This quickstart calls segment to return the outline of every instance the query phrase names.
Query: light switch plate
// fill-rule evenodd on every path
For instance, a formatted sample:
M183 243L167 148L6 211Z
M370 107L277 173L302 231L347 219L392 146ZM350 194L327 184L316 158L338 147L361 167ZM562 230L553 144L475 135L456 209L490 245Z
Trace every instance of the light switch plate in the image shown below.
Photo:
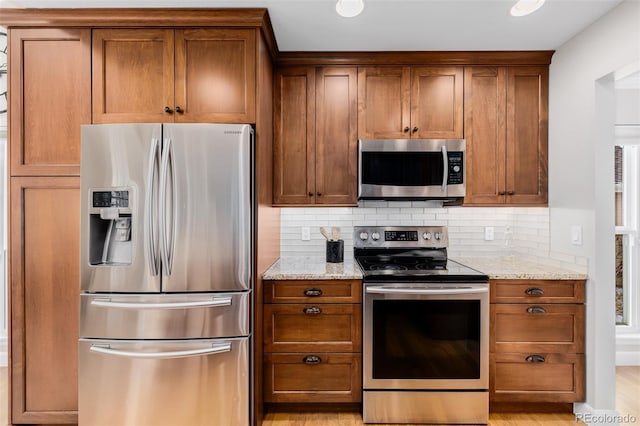
M571 227L571 241L572 245L582 245L582 226L578 225L574 225L572 226Z

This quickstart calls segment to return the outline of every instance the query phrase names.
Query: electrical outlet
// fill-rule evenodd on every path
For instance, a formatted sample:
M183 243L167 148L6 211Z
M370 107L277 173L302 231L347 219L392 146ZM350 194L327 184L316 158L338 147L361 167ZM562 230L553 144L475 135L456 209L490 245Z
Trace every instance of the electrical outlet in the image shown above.
M484 237L485 241L493 241L494 239L494 227L488 226L487 225L484 229Z
M582 245L582 227L579 225L574 225L572 226L571 227L571 241L572 245Z
M304 241L310 241L311 238L310 233L310 227L308 227L304 226L306 227L301 227L301 240Z

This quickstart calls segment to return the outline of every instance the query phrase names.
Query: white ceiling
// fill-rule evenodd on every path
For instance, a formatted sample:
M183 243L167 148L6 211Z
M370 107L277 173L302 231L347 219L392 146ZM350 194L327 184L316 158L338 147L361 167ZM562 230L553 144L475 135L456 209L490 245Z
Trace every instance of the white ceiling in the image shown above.
M257 7L268 7L280 51L376 51L483 50L554 50L620 3L623 0L547 0L543 7L529 16L518 18L510 17L509 10L516 0L365 0L365 10L360 16L353 18L342 18L335 13L335 0L97 0L0 0L1 7Z

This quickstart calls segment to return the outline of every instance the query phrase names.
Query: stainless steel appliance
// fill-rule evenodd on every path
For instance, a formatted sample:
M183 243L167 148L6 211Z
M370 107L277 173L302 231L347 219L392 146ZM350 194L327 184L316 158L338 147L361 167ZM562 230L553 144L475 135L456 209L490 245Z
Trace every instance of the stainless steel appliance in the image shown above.
M363 418L365 423L474 423L488 423L489 289L488 276L447 258L448 233L446 227L355 227L354 244L354 256L364 273L363 340Z
M79 424L83 426L104 425L247 425L251 423L252 378L251 374L252 326L249 316L252 308L253 267L253 207L254 203L252 161L253 129L248 125L192 124L116 124L82 126L81 177L81 277L79 361Z
M439 199L458 202L465 196L465 180L466 164L464 139L400 139L394 140L374 139L358 141L358 199L417 200Z

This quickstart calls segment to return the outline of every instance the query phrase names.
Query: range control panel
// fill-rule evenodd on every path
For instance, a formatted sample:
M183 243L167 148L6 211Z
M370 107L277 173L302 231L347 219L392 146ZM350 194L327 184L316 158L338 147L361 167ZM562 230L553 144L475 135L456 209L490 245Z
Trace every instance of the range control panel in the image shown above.
M428 248L446 248L448 245L448 235L447 228L443 226L426 226L422 227L408 226L356 226L354 229L354 247L359 248L401 248L405 247Z

